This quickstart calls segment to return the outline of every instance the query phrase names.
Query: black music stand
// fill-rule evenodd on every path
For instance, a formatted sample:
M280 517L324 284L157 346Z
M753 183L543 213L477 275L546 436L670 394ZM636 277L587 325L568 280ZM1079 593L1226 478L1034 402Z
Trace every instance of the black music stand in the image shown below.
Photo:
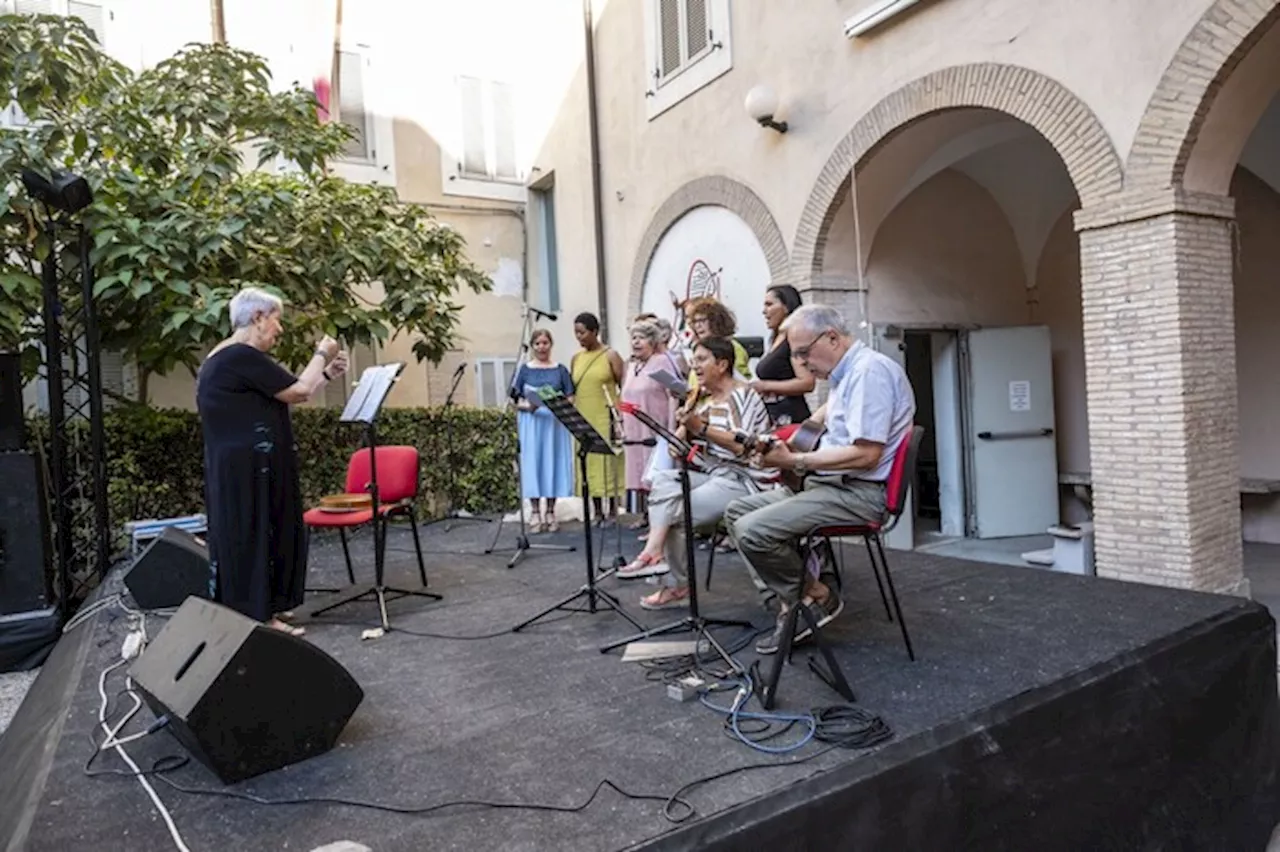
M544 404L570 432L578 443L578 456L582 480L583 522L586 557L586 582L577 592L512 628L513 633L558 610L596 614L598 606L613 610L639 630L644 627L621 608L621 602L610 594L596 587L596 581L591 526L591 501L587 465L588 455L595 454L614 456L616 451L581 414L569 399L557 390L539 394ZM568 605L585 596L588 609L572 608Z
M680 619L603 646L600 650L604 653L639 640L676 632L691 631L704 641L736 672L743 672L741 667L710 632L709 628L718 626L752 628L752 623L743 620L711 619L701 616L698 601L696 560L691 505L691 488L689 478L689 467L694 448L638 407L629 405L620 409L636 417L680 452L679 458L687 564L690 591L688 615ZM708 458L707 467L721 466Z
M362 374L340 418L341 423L361 424L364 428L370 456L370 481L367 487L372 497L372 521L374 532L375 560L375 582L371 584L357 584L339 593L339 599L310 612L315 616L349 603L372 599L378 601L382 630L391 631L386 605L388 593L396 595L392 600L407 596L418 596L442 601L442 596L422 589L410 590L391 587L384 583L386 532L387 522L381 509L376 460L377 441L376 432L376 420L387 395L404 367L402 362L368 367Z

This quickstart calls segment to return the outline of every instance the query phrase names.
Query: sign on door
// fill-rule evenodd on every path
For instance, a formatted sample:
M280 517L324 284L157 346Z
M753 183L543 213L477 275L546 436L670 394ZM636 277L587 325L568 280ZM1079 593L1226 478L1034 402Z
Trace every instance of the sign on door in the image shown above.
M1026 380L1009 381L1009 406L1011 412L1026 412L1031 410L1031 382Z

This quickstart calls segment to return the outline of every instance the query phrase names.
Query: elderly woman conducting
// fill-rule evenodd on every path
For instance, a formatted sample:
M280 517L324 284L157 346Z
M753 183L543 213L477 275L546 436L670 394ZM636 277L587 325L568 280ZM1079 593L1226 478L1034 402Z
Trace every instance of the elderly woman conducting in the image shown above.
M275 296L251 287L237 294L230 303L231 336L217 345L202 364L197 377L196 400L204 438L205 489L209 551L216 579L215 600L273 628L299 636L305 631L286 623L290 610L302 603L307 559L307 539L289 406L310 400L327 382L345 372L348 360L334 339L324 336L302 374L295 376L268 355L282 332L282 302Z

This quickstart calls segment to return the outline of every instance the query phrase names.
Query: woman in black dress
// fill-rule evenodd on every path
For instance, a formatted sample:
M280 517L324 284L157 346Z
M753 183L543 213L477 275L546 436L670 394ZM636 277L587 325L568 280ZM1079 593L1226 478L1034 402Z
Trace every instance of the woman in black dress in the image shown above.
M295 376L267 355L281 334L281 301L270 293L251 288L241 291L229 304L233 334L214 348L201 367L197 379L197 405L203 431L206 502L209 552L216 578L215 600L276 629L300 636L304 631L281 620L303 600L307 553L307 533L304 523L297 463L289 406L309 400L327 381L345 372L347 362L336 341L326 335L301 375Z
M812 391L815 385L815 378L803 365L792 360L790 347L786 335L779 335L778 330L785 319L802 304L801 296L794 287L787 285L775 285L766 290L763 312L771 339L770 349L756 364L757 379L750 384L762 396L775 427L802 423L811 413L804 395Z

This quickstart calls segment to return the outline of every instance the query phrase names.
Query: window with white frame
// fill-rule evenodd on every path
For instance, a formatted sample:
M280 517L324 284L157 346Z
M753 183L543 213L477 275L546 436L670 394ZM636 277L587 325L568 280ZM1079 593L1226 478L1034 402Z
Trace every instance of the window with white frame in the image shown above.
M730 39L729 0L645 0L648 81L645 93L648 117L652 119L728 71L732 66Z
M538 187L530 190L530 203L531 219L536 235L536 242L534 246L535 259L540 285L537 295L538 305L551 313L561 310L558 268L558 248L556 230L554 184L549 184L544 187Z
M512 358L477 358L475 362L476 368L477 391L476 396L477 404L482 407L501 407L506 400L517 369L517 360Z

